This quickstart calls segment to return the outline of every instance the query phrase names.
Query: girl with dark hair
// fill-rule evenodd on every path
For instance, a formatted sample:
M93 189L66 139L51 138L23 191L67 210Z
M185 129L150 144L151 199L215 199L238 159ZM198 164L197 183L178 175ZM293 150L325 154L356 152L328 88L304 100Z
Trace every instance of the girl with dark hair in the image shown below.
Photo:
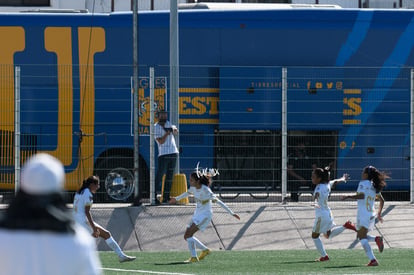
M196 204L196 208L191 220L184 234L184 239L187 241L191 256L186 262L189 263L197 262L205 258L211 252L210 249L201 242L193 235L199 230L204 231L211 222L213 212L212 209L212 202L217 203L231 215L240 220L240 217L236 214L223 202L217 198L210 188L211 178L218 172L212 168L210 171L205 170L200 172L197 167L197 172L192 173L190 176L190 187L188 191L176 197L172 197L169 202L170 204L174 204L178 201L187 197L193 194ZM202 250L199 257L197 257L196 247Z
M385 173L382 172L373 166L366 166L363 170L360 182L356 194L351 196L344 196L342 200L351 199L355 199L358 201L357 222L357 236L366 254L370 261L366 266L378 266L378 262L375 257L369 242L374 242L377 244L380 254L383 250L384 246L382 236L376 236L368 235L369 231L373 230L375 223L375 216L381 223L383 221L381 214L384 204L384 199L381 193L382 190L386 185L385 179L388 178ZM375 210L375 200L379 200L379 207L377 213Z
M104 239L106 243L118 256L120 262L134 261L136 257L126 255L121 249L118 244L111 235L111 233L103 227L95 222L92 217L90 210L93 203L93 196L100 187L99 180L99 176L90 176L84 180L82 185L80 189L76 192L74 199L73 207L74 217L77 222L84 227L96 238L100 237Z
M349 174L345 174L340 178L330 181L329 180L330 176L329 167L325 168L315 168L312 173L312 183L317 186L314 191L313 198L315 201L315 219L311 237L315 245L321 256L315 261L328 261L329 257L325 250L319 235L323 234L327 238L333 238L341 233L346 229L357 231L352 222L348 221L343 226L336 226L330 207L328 205L328 201L331 190L332 187L341 182L345 182L349 179Z

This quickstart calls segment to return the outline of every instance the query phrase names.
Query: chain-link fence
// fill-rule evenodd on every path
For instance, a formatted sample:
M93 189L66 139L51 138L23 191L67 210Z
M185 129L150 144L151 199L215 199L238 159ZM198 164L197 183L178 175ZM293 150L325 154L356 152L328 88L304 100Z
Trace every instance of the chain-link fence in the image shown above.
M148 67L139 67L139 105L134 107L131 79L131 68L117 65L53 65L22 65L17 80L14 66L2 65L1 73L0 187L5 197L13 194L15 187L15 150L19 150L21 165L31 154L44 152L54 155L64 163L66 171L66 187L69 196L80 187L83 178L95 173L101 177L101 188L96 200L118 202L132 201L134 194L134 169L133 112L139 113L139 169L139 200L149 203L151 182L150 129L150 86L154 87L154 110L166 109L179 114L179 173L189 176L199 162L201 167L217 168L220 173L213 182L212 189L225 200L260 202L290 200L308 200L312 191L311 172L314 167L331 167L331 179L347 173L352 177L346 184L338 184L333 193L355 192L364 165L373 165L390 175L384 194L388 200L410 200L410 168L412 131L410 125L412 84L411 69L399 67L286 67L240 67L180 66L179 110L172 110L169 104L168 66L154 66L155 78L151 86ZM15 136L20 138L19 149L15 143ZM158 153L155 149L154 161Z

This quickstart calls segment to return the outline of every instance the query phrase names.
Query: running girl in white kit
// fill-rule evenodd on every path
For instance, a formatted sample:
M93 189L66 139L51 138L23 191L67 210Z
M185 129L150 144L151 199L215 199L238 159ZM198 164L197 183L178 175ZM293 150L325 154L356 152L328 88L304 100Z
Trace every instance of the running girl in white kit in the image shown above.
M213 212L212 209L212 202L217 203L231 215L240 220L240 217L236 214L223 202L217 198L210 188L211 178L219 173L214 169L205 169L202 171L198 170L198 164L196 171L190 175L190 187L188 191L176 197L171 198L169 202L170 204L174 204L178 201L193 195L196 203L196 208L191 220L184 234L184 239L187 241L191 256L186 262L190 263L197 262L203 259L211 252L209 248L196 238L194 235L198 230L204 231L211 222ZM199 257L197 257L196 247L202 250Z
M382 190L386 185L385 179L388 178L385 173L381 172L373 166L367 166L362 170L361 180L359 183L356 195L348 196L344 196L342 200L349 199L355 199L358 201L357 222L357 236L366 254L370 261L366 266L378 266L378 262L374 255L369 242L375 242L377 245L380 253L382 252L384 247L382 236L376 236L368 235L369 231L373 230L375 223L375 217L381 222L383 221L381 214L384 204L384 199L381 193ZM375 201L379 199L379 208L377 213L375 209Z
M330 174L329 171L329 167L326 168L315 168L312 173L312 183L317 186L314 191L313 197L316 203L315 208L315 219L312 234L312 238L317 249L321 256L315 261L327 261L330 259L324 248L323 244L320 238L320 234L324 234L325 238L332 238L342 233L346 229L357 231L353 223L348 221L342 226L336 226L330 207L328 205L328 201L331 189L334 185L340 182L346 182L349 177L346 173L341 178L329 181Z
M75 194L73 206L74 217L75 221L84 227L96 238L100 237L104 239L106 243L118 256L120 262L134 261L136 257L126 255L121 249L116 241L112 237L110 232L94 221L90 212L93 202L93 194L98 190L100 186L99 181L99 177L95 176L90 176L84 180L82 185L80 189Z

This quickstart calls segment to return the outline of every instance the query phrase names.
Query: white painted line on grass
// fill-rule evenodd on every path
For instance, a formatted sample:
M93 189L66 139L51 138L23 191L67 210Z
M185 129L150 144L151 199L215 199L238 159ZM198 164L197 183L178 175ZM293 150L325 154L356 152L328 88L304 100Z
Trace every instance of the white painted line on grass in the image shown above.
M405 273L384 273L378 272L380 273L375 273L375 275L387 275L391 274L396 275L412 275L414 274L413 272ZM374 273L343 273L343 275L371 275Z
M114 271L121 272L139 273L152 274L172 275L193 275L195 274L181 273L164 272L158 271L138 270L119 269L114 268L102 268L102 270Z

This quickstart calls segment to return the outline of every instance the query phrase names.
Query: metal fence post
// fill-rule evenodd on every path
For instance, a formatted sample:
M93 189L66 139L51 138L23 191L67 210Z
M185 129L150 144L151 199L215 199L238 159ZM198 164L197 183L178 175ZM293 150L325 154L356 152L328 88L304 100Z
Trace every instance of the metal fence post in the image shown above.
M150 77L149 81L150 89L150 140L150 204L154 206L156 198L155 195L155 160L155 155L154 128L154 115L155 111L154 94L154 89L155 85L154 80L155 82L154 72L154 68L150 66L149 73Z
M410 108L410 202L414 204L414 143L413 145L414 137L414 85L414 69L411 69L410 80L411 87L410 88L410 97L411 101Z
M134 0L133 3L133 65L134 93L134 97L133 101L134 103L135 109L133 109L134 133L134 138L133 136L134 144L134 201L134 205L140 205L139 182L139 146L139 107L139 102L138 71L138 0Z
M179 34L178 11L178 4L177 0L171 0L170 5L170 119L171 123L179 128L179 64ZM178 153L176 165L176 170L174 174L180 173L180 157ZM180 139L179 135L175 135L175 141L178 149L180 147Z
M21 101L20 96L20 67L16 65L15 70L15 125L14 138L15 142L14 147L15 157L14 155L15 163L15 193L16 191L16 194L20 187L20 174L21 170L20 161L21 163L20 154L20 139L21 135L20 128L20 105Z
M282 185L282 202L284 203L286 202L287 192L287 68L283 66L282 71L282 126L282 145L281 149L282 157L282 181L281 179Z

